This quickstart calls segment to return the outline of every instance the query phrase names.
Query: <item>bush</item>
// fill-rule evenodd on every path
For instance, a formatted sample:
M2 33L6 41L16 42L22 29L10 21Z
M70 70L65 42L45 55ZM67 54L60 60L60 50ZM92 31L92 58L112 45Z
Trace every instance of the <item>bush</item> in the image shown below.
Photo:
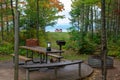
M86 41L84 41L84 43L83 41L79 50L79 53L82 54L93 54L95 50L95 49L94 45L91 44Z
M70 38L69 45L67 45L69 49L71 49L77 51L79 52L77 53L84 54L94 54L92 53L96 50L95 49L94 45L96 44L95 41L93 41L89 36L88 38L89 34L85 33L75 29L73 26L71 29L70 27L70 30L69 35L70 33ZM97 42L97 39L96 40ZM92 40L92 41L91 42L91 40Z
M3 54L8 54L13 53L13 48L14 50L13 45L13 44L6 42L2 42L0 48L0 53Z

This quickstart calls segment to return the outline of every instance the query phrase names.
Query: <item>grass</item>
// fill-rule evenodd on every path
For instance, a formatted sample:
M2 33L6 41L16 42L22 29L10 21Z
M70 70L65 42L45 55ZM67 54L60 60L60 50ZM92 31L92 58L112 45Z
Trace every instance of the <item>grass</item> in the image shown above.
M56 45L56 40L65 40L66 41L66 45L68 41L70 36L69 33L65 32L49 32L47 33L48 37L48 41L49 39L52 44L52 48L59 49L59 47L60 46ZM80 59L83 60L87 60L88 56L89 55L81 55L83 54L79 55L75 53L77 52L69 51L71 50L67 51L64 51L66 52L62 54L63 57L68 60L76 60ZM63 50L65 46L62 46L62 48Z
M70 51L68 51L62 54L62 55L65 59L70 60L87 60L89 55L83 54L77 54L76 52Z
M0 61L7 61L11 59L12 57L10 55L6 55L0 54Z
M52 48L59 49L59 47L56 43L57 40L65 40L66 41L66 45L68 41L70 36L69 37L69 33L65 32L47 32L48 39L52 44ZM63 57L66 59L71 60L79 60L77 59L86 60L88 57L88 55L79 55L75 53L77 52L69 51L65 51L65 53L63 53ZM9 54L3 55L4 54L0 54L0 61L1 61L9 60L13 57L9 56ZM64 46L61 48L65 50L64 47L66 46ZM1 49L3 50L3 46ZM23 53L25 53L24 52L22 49ZM44 41L45 43L47 42L45 41ZM9 52L8 50L7 52ZM23 54L23 55L24 55L25 54ZM36 56L35 55L35 57L36 57Z
M62 40L66 41L66 45L69 39L69 34L66 32L47 32L48 39L52 44L52 48L59 49L59 47L56 43L57 40Z
M61 55L65 58L63 59L72 60L87 60L89 55L83 54L79 55L75 53L74 54L71 50L70 52L68 51L64 53ZM13 58L9 55L0 55L0 61L7 61L12 59ZM36 55L35 57L37 57Z

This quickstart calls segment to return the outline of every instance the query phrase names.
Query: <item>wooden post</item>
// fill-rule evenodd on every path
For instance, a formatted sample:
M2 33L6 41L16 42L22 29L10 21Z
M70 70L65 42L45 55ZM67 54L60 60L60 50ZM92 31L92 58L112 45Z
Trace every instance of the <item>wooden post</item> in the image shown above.
M26 69L26 80L30 80L30 76L29 69Z
M78 66L79 68L78 72L79 74L79 80L81 80L81 63L77 64L80 66Z
M57 67L55 67L55 80L57 80Z
M19 49L18 45L19 47L19 26L18 28L19 24L18 26L19 20L18 22L19 14L19 13L16 9L15 14L15 35L14 42L15 40L14 48L15 60L14 73L14 80L18 80L19 76L19 72L18 68L19 70L19 65L18 64L19 60L18 56L19 54L18 53Z
M36 33L37 31L36 36L39 42L39 25L40 27L39 20L39 0L37 0L37 5L36 3L37 7L37 22L36 31Z

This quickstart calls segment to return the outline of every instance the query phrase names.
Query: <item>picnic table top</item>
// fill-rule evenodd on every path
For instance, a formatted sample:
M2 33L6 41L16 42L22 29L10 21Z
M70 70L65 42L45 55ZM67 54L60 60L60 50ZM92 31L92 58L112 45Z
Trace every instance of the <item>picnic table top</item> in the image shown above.
M47 51L46 48L38 46L20 46L20 48L21 48L34 51L36 52L45 53L63 53L63 51L54 49L51 49L51 51Z

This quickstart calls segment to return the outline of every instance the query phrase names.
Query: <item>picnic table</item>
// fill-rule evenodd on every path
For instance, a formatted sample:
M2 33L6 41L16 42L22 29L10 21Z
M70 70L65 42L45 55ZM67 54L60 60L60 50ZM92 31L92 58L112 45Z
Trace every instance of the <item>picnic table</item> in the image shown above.
M22 65L23 68L26 69L26 80L30 80L30 74L31 70L32 70L36 69L34 70L41 68L49 68L54 69L55 77L57 79L58 79L57 76L59 68L64 66L78 64L78 72L79 80L81 80L81 63L83 63L83 61L82 60L70 61L61 61L61 58L63 58L63 56L61 56L61 52L62 53L64 52L61 50L51 49L51 51L47 51L46 48L38 46L31 46L33 47L29 46L20 46L21 49L23 49L27 50L26 57L28 57L28 53L29 55L28 50L34 52L40 55L44 55L45 57L45 63L39 64L40 63L36 64L38 63L28 64ZM48 56L54 57L58 59L60 61L53 63L48 63ZM32 54L32 58L33 60L33 55L34 53ZM59 55L56 55L57 54ZM40 60L41 62L41 59Z
M41 55L40 58L40 60L45 60L45 63L48 63L48 56L50 56L58 59L59 63L61 59L62 58L64 57L59 54L63 53L63 51L54 49L51 49L51 51L47 51L46 48L38 46L20 46L21 49L26 49L27 51L26 56L27 58L29 54L28 51L28 50L31 51L32 51L32 55L31 58L33 59L34 52L40 55ZM58 55L55 54L56 52L57 54ZM42 57L43 56L45 57Z

